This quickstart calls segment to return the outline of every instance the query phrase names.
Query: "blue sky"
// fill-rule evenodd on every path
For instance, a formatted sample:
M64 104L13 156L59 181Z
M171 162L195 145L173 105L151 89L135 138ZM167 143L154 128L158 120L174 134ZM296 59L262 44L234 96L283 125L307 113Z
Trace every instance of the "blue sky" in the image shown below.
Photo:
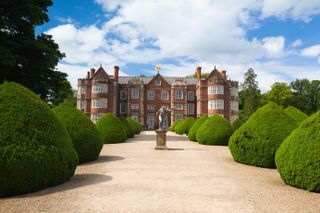
M86 71L93 67L97 68L101 64L112 75L113 65L120 65L121 75L155 75L154 65L160 65L162 75L183 76L194 73L196 66L202 66L204 72L210 72L216 64L218 70L227 70L228 77L234 80L242 81L244 72L251 67L257 72L260 89L266 92L275 81L282 81L289 82L298 78L319 79L320 73L320 0L307 0L303 1L293 0L207 0L200 1L194 0L165 0L159 1L153 0L94 0L70 1L56 0L53 6L49 8L50 22L36 28L37 33L45 32L52 35L66 56L59 64L58 69L67 73L72 84L75 88L77 78L85 77Z

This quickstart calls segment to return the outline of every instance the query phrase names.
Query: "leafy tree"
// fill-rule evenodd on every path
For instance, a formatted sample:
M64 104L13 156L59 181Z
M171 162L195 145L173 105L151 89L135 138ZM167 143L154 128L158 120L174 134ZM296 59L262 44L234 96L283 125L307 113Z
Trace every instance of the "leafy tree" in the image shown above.
M240 86L242 87L243 103L244 118L242 119L246 120L257 110L260 105L261 96L259 87L258 86L258 81L257 83L256 79L257 76L252 68L249 68L247 72L244 75L244 83Z
M9 1L0 1L0 83L7 81L12 81L20 83L30 89L38 95L44 100L54 105L62 101L71 91L71 87L67 86L66 74L58 71L55 68L58 63L65 55L59 51L59 48L50 35L43 34L35 36L35 27L49 21L47 8L52 5L52 0L39 0L35 1L25 0L11 0Z
M298 79L290 83L293 90L293 100L292 105L297 108L309 115L316 112L320 109L320 81L318 80L314 80L310 81L307 79Z
M267 93L267 100L270 101L274 102L284 107L291 105L293 97L293 92L292 94L291 86L284 82L275 82L272 86L271 90Z

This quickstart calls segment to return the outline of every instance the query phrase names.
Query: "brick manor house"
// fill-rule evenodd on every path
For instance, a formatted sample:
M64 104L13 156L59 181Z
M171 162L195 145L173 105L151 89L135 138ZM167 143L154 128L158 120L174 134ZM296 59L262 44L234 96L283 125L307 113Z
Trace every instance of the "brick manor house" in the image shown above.
M232 122L238 118L239 111L238 108L238 82L229 80L225 71L219 72L215 67L206 78L201 78L201 67L196 67L196 77L169 77L163 76L159 73L152 77L143 77L119 76L119 66L114 66L114 75L110 75L101 67L97 70L92 68L87 74L86 78L78 80L77 107L81 110L95 122L105 113L110 112L118 116L130 116L141 123L145 129L151 129L158 128L158 120L156 113L162 105L171 110L167 115L164 122L168 127L176 121L186 117L198 117L202 115L209 115L218 114Z

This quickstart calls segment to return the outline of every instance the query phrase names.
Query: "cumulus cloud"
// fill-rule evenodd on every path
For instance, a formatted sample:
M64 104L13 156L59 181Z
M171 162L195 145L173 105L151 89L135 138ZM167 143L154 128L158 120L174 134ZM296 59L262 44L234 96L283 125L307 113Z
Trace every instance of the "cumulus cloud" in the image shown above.
M264 48L266 49L269 54L269 56L273 57L282 56L284 53L285 42L285 38L283 36L279 36L277 37L266 37L262 40Z
M301 55L304 56L315 57L320 56L320 43L319 45L315 45L304 49L301 51Z
M200 1L190 0L164 0L160 1L140 0L95 0L109 15L112 10L112 19L108 18L102 26L93 25L78 27L71 23L60 25L51 29L47 33L52 35L62 51L66 53L66 57L62 62L69 65L62 67L70 70L74 64L76 73L79 67L88 66L98 66L102 64L109 66L116 64L123 66L129 63L158 63L167 59L174 60L183 58L187 60L178 63L170 64L163 64L163 73L177 75L181 73L185 74L187 69L192 73L198 62L209 66L210 63L219 63L229 70L236 69L235 73L230 74L237 76L243 73L249 66L254 65L261 59L277 59L287 56L289 53L285 45L286 40L284 36L269 36L260 40L256 38L248 39L247 34L250 29L259 27L260 18L275 16L281 19L290 18L297 20L309 21L313 15L320 13L319 6L319 0L307 0L303 1L293 0L278 1L274 0L227 0L223 1L205 0ZM298 39L289 46L295 48L302 45L302 41ZM267 72L270 80L281 79L278 75ZM260 62L257 67L264 69ZM256 14L262 14L258 18ZM285 69L278 69L280 72Z

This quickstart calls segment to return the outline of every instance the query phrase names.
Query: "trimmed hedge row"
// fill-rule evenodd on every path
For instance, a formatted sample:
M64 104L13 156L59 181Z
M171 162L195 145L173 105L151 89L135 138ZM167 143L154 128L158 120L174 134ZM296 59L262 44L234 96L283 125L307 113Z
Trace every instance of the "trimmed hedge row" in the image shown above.
M171 127L171 131L174 132L175 132L175 130L176 126L183 120L179 120L175 122Z
M186 118L181 120L182 121L178 123L175 127L175 132L178 134L182 135L183 134L187 134L188 136L188 133L193 124L194 124L195 120L193 118L189 117Z
M308 117L307 115L298 109L292 106L290 106L285 109L285 113L290 116L293 120L295 120L296 123L299 124Z
M197 142L195 141L197 141L196 136L197 133L202 124L205 123L205 122L208 118L208 116L202 116L200 117L195 121L193 125L189 131L188 136L189 140Z
M232 124L233 131L236 131L238 129L244 124L242 120L238 118L238 119L235 120Z
M142 130L142 126L139 122L135 120L130 117L128 117L127 120L128 122L132 128L134 132L134 134L140 134L140 133Z
M72 103L65 102L54 108L53 111L58 118L62 122L66 129L73 142L73 145L77 152L79 157L79 164L95 160L98 158L103 145L103 143L97 128L88 117L75 107L74 107Z
M232 136L229 141L229 148L234 159L236 161L247 164L261 167L274 168L275 164L274 157L277 149L283 141L297 126L296 122L289 116L285 112L282 108L275 103L271 102L258 110L250 117L248 121L237 130Z
M133 138L135 134L133 127L131 126L126 118L122 117L118 117L118 119L119 119L121 123L123 128L124 128L125 132L126 132L127 138Z
M225 119L218 115L214 115L210 117L202 124L197 133L196 136L197 141L201 144L212 145L227 145L229 139L232 134L232 128L229 122Z
M127 134L120 120L111 113L107 113L99 119L96 124L97 127L99 131L103 141L105 144L116 143L120 143L126 141L127 137Z
M46 103L42 101L39 97L25 87L15 83L5 83L0 86L0 172L0 196L4 196L13 195L36 191L47 187L52 186L68 181L75 171L78 161L77 153L73 146L71 139L63 125L58 119Z
M319 111L302 122L300 126L292 132L280 146L276 153L275 160L278 172L279 172L282 178L287 184L300 188L316 192L320 192L320 111Z

